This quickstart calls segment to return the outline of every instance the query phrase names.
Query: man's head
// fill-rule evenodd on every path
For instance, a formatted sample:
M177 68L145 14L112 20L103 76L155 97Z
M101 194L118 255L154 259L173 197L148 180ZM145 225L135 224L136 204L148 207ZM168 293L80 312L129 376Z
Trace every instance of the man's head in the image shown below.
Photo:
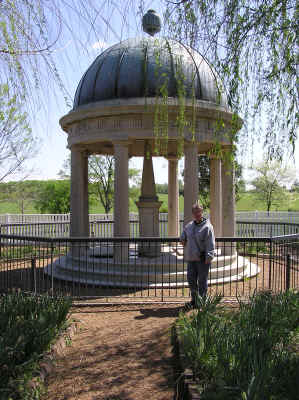
M195 203L192 207L192 211L193 217L196 222L200 222L202 220L203 216L203 208L199 203Z

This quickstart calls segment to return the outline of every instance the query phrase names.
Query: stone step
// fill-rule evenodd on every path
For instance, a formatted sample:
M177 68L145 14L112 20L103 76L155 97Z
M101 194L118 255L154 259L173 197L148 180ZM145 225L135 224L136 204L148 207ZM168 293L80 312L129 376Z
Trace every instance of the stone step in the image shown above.
M72 270L73 266L86 270L86 271L91 270L93 271L99 269L114 269L119 268L120 272L125 268L126 270L134 272L141 269L149 271L154 271L158 273L161 273L165 271L173 272L182 271L186 271L187 267L187 262L184 262L183 257L176 257L175 255L168 253L164 253L163 256L152 258L144 258L131 256L128 261L120 262L111 257L103 258L84 256L79 257L68 255L66 259L63 263L65 268ZM219 269L228 265L232 265L237 259L237 255L235 254L230 256L219 256L215 257L211 264L211 269L215 268Z
M53 267L53 274L55 278L64 280L84 283L88 284L104 286L108 285L118 287L136 287L148 287L155 286L159 287L167 285L171 287L179 286L187 284L187 276L186 271L182 271L170 272L166 270L158 272L153 269L128 271L128 269L119 269L115 266L107 271L107 266L99 265L92 269L86 264L84 268L74 264L74 260L68 260L67 257L62 257L55 261ZM211 268L209 276L210 278L210 284L217 284L242 279L245 277L255 276L258 272L258 267L254 264L250 264L248 260L239 256L233 264L217 268ZM52 274L50 265L45 268L45 273Z
M113 273L113 275L119 275L121 276L131 274L137 276L149 275L160 276L163 274L171 274L186 273L187 268L187 264L182 261L174 263L175 262L168 263L166 262L162 264L147 261L147 263L138 262L116 263L112 259L108 261L104 262L100 260L86 259L88 260L66 256L59 259L60 268L69 273L101 275ZM226 259L226 262L232 259L232 263L222 266L223 262L216 263L212 263L211 268L212 277L216 276L225 276L241 272L245 265L244 263L244 259L239 257L234 257Z

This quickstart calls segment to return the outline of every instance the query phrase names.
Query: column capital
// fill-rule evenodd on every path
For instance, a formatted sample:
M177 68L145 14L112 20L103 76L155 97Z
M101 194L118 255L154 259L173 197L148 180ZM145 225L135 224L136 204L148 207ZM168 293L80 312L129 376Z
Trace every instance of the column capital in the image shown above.
M178 161L179 159L179 157L175 155L168 155L163 158L167 159L169 161Z

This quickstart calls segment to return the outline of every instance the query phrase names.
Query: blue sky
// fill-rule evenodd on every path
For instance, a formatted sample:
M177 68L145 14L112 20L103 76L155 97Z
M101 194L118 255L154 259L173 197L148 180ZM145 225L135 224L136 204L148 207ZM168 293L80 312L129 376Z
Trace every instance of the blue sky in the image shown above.
M125 25L121 16L116 10L104 9L103 18L110 23L112 29L107 29L105 23L98 21L104 25L99 37L95 37L92 32L83 37L89 39L85 41L86 51L79 52L76 46L76 41L81 35L79 23L77 32L75 32L76 40L70 32L65 32L54 56L60 73L64 80L68 91L72 99L78 84L82 75L92 62L95 57L105 48L123 39L141 34L141 17L132 16L129 9ZM44 106L34 113L32 120L33 133L40 138L42 143L37 156L27 164L32 173L26 175L26 179L55 179L64 161L68 157L67 142L67 134L59 127L59 119L71 109L66 104L61 93L50 85L42 94ZM167 182L167 161L162 158L154 158L155 179L157 183ZM252 159L259 161L263 158L262 146L257 146L241 160L244 165L248 165ZM152 7L161 13L160 1L144 1L144 11ZM142 158L132 158L132 166L142 169ZM295 154L295 160L299 155L298 145ZM183 161L180 161L180 168L183 168ZM290 164L294 166L294 161L290 160ZM23 179L24 174L18 176ZM245 177L250 176L245 172Z

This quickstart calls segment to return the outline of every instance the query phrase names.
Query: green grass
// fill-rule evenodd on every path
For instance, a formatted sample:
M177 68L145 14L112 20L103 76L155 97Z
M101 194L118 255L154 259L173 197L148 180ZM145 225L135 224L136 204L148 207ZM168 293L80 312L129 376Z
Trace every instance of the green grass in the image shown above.
M261 201L257 199L255 194L251 192L241 193L241 198L236 204L236 211L265 211L265 205ZM299 211L299 193L290 193L279 206L273 206L270 211ZM21 214L21 209L17 202L11 201L12 202L4 201L0 201L0 214ZM90 214L104 214L104 209L100 202L90 204ZM25 205L25 214L37 214L40 212L34 207L34 203L28 201ZM168 194L158 194L159 200L163 202L161 207L162 211L168 209ZM130 199L129 204L130 212L139 212L135 203L135 199ZM184 200L182 196L180 196L179 203L180 212L183 212L184 206Z
M21 210L16 202L0 202L0 214L20 214ZM89 211L92 214L105 214L104 208L100 202L90 204ZM34 206L33 202L28 202L25 207L25 214L39 214L39 212ZM168 210L168 194L158 194L159 200L163 202L162 207L161 205L162 211L165 206ZM130 199L129 204L130 212L138 212L138 209L135 203L135 199ZM183 205L184 201L181 195L179 201L180 208L180 212L183 212Z
M0 214L19 214L21 213L21 209L18 203L13 201L1 201L0 204ZM34 206L33 202L27 202L29 203L25 204L24 211L25 214L35 214L39 213L37 209Z
M257 199L254 193L248 193L250 192L246 193L242 193L240 196L240 200L236 203L236 210L239 211L253 211L257 210L261 211L265 209L264 205Z
M240 193L240 200L236 203L236 207L237 211L266 211L265 204L260 201L257 197L255 193L252 192ZM271 206L271 211L299 211L299 193L289 193L278 205Z

